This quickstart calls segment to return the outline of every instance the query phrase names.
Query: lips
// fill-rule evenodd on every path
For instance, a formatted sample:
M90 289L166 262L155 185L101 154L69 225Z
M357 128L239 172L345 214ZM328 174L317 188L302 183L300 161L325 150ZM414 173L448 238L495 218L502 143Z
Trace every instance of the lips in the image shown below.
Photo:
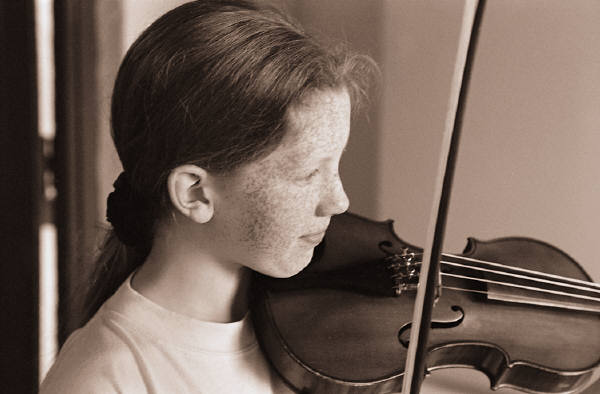
M301 236L300 238L308 242L316 245L320 243L325 235L325 231L320 231L322 232L313 233Z

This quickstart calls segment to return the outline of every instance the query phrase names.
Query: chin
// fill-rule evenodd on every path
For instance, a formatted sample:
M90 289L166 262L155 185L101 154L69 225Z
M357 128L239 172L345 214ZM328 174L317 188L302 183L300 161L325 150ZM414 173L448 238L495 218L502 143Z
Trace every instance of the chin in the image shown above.
M310 253L308 253L304 256L293 256L296 258L287 258L283 264L280 262L276 263L266 272L258 271L265 275L275 278L280 278L280 279L292 277L302 271L310 262L312 258L313 254L313 250L311 248Z

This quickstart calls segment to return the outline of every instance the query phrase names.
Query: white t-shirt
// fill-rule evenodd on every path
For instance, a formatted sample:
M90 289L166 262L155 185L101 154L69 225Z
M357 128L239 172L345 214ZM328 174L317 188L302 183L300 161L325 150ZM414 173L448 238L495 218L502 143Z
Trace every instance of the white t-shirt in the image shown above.
M60 393L200 393L287 393L291 392L269 366L257 343L249 315L240 321L225 324L202 321L166 310L135 291L130 284L130 276L84 327L74 332L66 342L40 388L41 394Z

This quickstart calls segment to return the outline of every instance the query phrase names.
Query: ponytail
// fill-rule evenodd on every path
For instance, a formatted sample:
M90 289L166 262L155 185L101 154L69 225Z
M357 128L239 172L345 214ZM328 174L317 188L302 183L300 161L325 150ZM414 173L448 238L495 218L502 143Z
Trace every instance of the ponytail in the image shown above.
M101 306L118 288L127 278L133 272L143 263L147 255L133 247L124 245L118 238L114 230L110 229L107 233L103 242L96 260L95 270L91 273L89 283L90 287L85 298L84 320L84 324L91 319Z
M112 225L106 236L97 259L95 268L90 277L88 294L85 301L84 322L88 321L96 313L99 308L117 289L121 283L144 262L151 248L153 233L153 213L152 204L142 195L134 190L126 173L122 172L113 184L114 191L110 193L107 199L107 205L106 218Z

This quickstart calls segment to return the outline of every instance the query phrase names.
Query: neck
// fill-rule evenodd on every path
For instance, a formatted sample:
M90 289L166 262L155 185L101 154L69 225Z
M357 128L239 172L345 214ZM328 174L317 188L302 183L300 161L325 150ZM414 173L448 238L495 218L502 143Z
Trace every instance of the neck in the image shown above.
M177 240L171 239L166 240L156 239L151 252L132 280L132 287L142 295L169 310L201 320L214 322L225 323L241 320L248 311L248 293L251 276L250 270L238 264L229 264L218 261L210 254L177 244Z

